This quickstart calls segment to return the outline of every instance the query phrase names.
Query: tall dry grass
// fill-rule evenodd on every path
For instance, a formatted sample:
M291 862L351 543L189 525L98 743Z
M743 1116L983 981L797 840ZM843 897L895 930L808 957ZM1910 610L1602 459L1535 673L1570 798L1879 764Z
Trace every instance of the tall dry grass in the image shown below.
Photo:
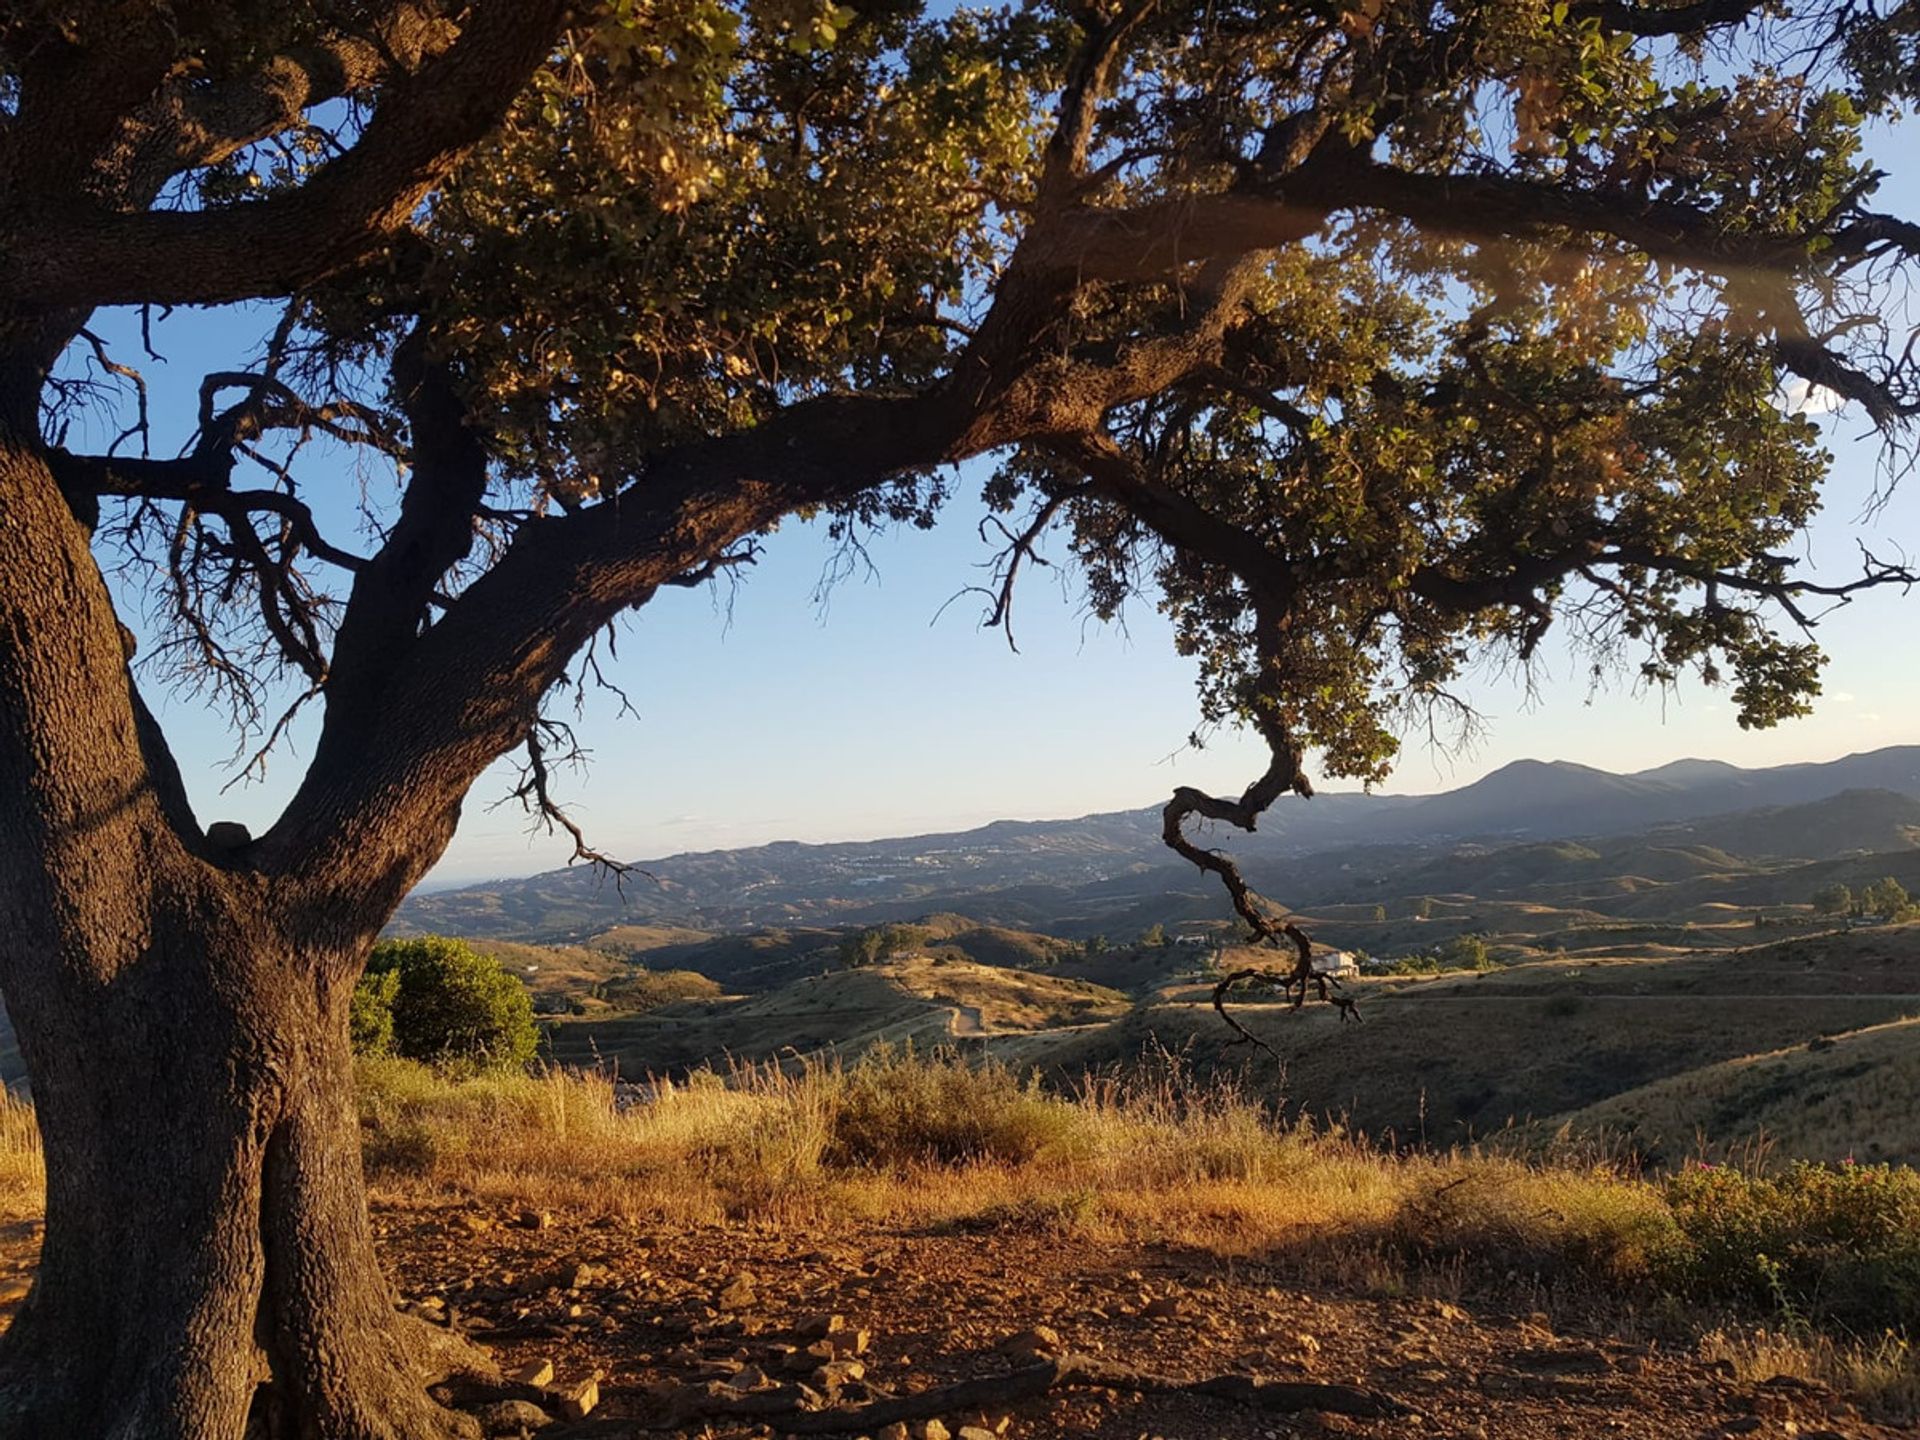
M361 1073L368 1168L378 1184L442 1189L521 1203L591 1207L667 1220L757 1217L814 1222L850 1217L936 1225L1059 1224L1106 1238L1177 1239L1228 1253L1297 1258L1304 1266L1369 1267L1384 1273L1467 1258L1545 1283L1578 1277L1627 1283L1646 1276L1682 1238L1658 1192L1597 1162L1538 1162L1472 1151L1400 1156L1281 1116L1228 1081L1198 1082L1170 1058L1122 1076L1092 1077L1063 1095L996 1065L970 1065L952 1056L881 1051L852 1066L748 1067L652 1086L644 1102L625 1104L607 1078L558 1072L452 1081L398 1061L367 1062Z
M11 1217L38 1213L43 1203L45 1172L38 1132L32 1105L11 1091L0 1086L0 1216Z
M359 1076L365 1162L376 1190L457 1194L510 1206L589 1207L667 1224L740 1217L803 1224L871 1223L915 1227L1042 1228L1097 1240L1174 1241L1293 1268L1300 1276L1381 1290L1520 1288L1540 1302L1616 1304L1689 1317L1708 1353L1756 1380L1782 1372L1837 1385L1891 1419L1920 1419L1920 1363L1904 1331L1920 1274L1920 1174L1891 1167L1799 1167L1780 1175L1699 1166L1667 1179L1643 1179L1598 1149L1529 1157L1478 1150L1395 1153L1284 1117L1228 1081L1199 1083L1172 1058L1056 1093L1002 1067L883 1050L852 1066L748 1067L625 1091L603 1075L550 1071L453 1078L408 1061L362 1061ZM0 1096L0 1204L29 1213L45 1185L30 1105Z

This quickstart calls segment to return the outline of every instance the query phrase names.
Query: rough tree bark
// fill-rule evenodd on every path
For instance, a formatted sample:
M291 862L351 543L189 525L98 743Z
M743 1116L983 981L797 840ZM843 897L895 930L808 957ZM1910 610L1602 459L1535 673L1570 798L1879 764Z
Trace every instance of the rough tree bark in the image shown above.
M240 1437L252 1414L258 1435L390 1440L458 1433L463 1423L426 1399L419 1336L405 1334L374 1256L363 1196L345 1011L350 988L384 915L337 916L329 932L348 941L319 951L286 932L271 881L224 861L200 836L134 690L105 584L34 443L0 438L0 793L0 978L36 1096L48 1172L44 1250L33 1291L0 1345L0 1436Z

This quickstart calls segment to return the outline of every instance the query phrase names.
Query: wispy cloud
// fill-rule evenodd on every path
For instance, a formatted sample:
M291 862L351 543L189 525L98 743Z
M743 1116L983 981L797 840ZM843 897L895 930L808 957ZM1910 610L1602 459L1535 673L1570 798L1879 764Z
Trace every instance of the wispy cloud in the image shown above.
M1852 692L1840 691L1826 697L1830 703L1844 705L1855 703L1856 697Z

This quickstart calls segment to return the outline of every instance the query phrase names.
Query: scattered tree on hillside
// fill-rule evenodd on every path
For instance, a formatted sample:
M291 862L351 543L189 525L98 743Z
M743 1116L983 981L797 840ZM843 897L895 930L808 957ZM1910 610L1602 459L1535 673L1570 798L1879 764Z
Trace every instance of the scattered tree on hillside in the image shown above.
M1143 948L1163 948L1170 943L1164 925L1156 921L1142 933L1138 943Z
M1812 607L1909 576L1873 559L1846 580L1796 573L1793 544L1818 501L1826 458L1807 416L1774 402L1811 386L1891 430L1920 407L1920 369L1881 318L1892 273L1920 249L1920 229L1874 210L1860 127L1905 102L1915 28L1870 1L1382 0L1347 7L1248 0L1014 5L925 16L913 1L567 6L556 0L14 5L0 18L0 979L40 1105L48 1178L44 1249L33 1296L0 1342L0 1433L418 1440L455 1424L420 1385L421 1326L395 1314L370 1244L350 1093L351 996L392 909L442 854L470 785L501 755L523 753L520 799L597 858L554 800L569 733L542 707L597 673L594 644L663 587L697 584L748 565L774 526L825 516L852 551L868 526L932 523L969 457L994 457L986 495L1005 538L987 618L1009 628L1016 583L1056 531L1084 573L1094 612L1149 592L1199 665L1203 727L1244 724L1273 758L1243 794L1180 788L1165 811L1165 841L1225 884L1237 913L1263 943L1291 949L1276 975L1304 998L1308 938L1249 889L1232 859L1187 837L1193 817L1250 828L1325 774L1375 780L1405 726L1464 719L1454 682L1485 654L1531 657L1552 626L1651 685L1690 670L1730 688L1747 726L1801 713L1818 690ZM258 754L313 705L312 760L263 835L195 816L139 672L223 705ZM98 308L276 303L257 355L234 354L183 418L149 413L133 354L88 324ZM306 444L353 448L365 462L351 501L327 497Z
M880 963L899 955L910 954L924 948L930 937L926 929L901 925L887 925L868 928L848 935L839 944L839 955L843 964L851 968L864 967Z
M1836 882L1814 891L1811 901L1816 913L1829 916L1846 915L1852 911L1855 903L1852 891L1845 883Z
M1912 905L1908 891L1893 877L1883 877L1865 887L1858 898L1858 914L1891 920L1904 919Z

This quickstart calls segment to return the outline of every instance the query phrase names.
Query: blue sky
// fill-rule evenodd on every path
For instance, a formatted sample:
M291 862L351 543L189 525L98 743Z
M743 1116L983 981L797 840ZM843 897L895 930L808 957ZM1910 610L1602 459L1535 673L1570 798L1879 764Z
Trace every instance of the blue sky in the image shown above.
M640 712L624 718L609 698L590 695L577 728L593 763L561 784L595 845L632 858L785 839L853 839L1153 804L1177 783L1236 791L1266 764L1258 743L1224 734L1198 752L1183 747L1195 720L1192 667L1174 655L1165 623L1148 605L1135 605L1122 629L1094 623L1048 570L1032 571L1015 614L1021 654L980 627L977 596L945 602L981 578L990 548L978 535L980 470L966 472L938 529L882 535L869 547L874 566L819 594L833 551L820 526L792 525L775 536L738 590L668 591L623 627L612 674ZM1763 733L1740 732L1725 697L1692 684L1665 696L1619 687L1591 694L1582 663L1550 642L1530 677L1482 672L1467 689L1490 728L1476 748L1445 756L1410 741L1390 790L1419 793L1463 784L1516 758L1565 759L1621 771L1694 755L1752 766L1821 759L1920 739L1920 674L1910 637L1920 618L1920 597L1877 591L1828 616L1817 635L1833 658L1816 715ZM264 311L177 312L154 328L162 363L141 360L130 316L95 317L119 359L142 365L154 393L155 454L172 454L190 429L198 377L243 359L272 316ZM1825 513L1808 540L1809 569L1841 579L1855 559L1856 537L1886 556L1920 539L1920 484L1908 483L1869 515L1881 448L1857 415L1828 421L1836 462ZM298 780L312 728L298 729L261 780L231 785L233 741L207 709L151 690L204 820L237 819L263 830ZM569 846L528 832L517 807L487 808L510 789L510 772L498 768L475 787L457 838L430 884L527 873L564 863ZM344 457L320 455L301 473L323 516L351 517L358 485ZM1920 211L1920 175L1894 160L1880 208ZM102 420L70 437L74 449L105 447Z

